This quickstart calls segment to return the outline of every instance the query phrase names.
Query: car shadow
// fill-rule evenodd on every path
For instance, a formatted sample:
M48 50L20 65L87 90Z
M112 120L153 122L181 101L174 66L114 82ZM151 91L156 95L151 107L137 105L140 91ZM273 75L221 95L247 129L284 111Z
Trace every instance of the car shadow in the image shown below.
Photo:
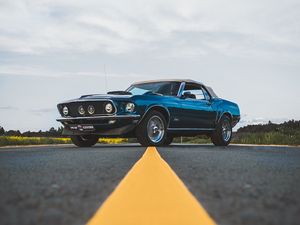
M145 149L148 148L140 145L141 144L135 143L129 143L125 144L97 144L91 148L126 148L130 147L137 148L141 148ZM213 147L211 148L215 147L214 145L210 144L180 144L176 143L168 146L160 146L156 148L195 148L204 147L202 148Z

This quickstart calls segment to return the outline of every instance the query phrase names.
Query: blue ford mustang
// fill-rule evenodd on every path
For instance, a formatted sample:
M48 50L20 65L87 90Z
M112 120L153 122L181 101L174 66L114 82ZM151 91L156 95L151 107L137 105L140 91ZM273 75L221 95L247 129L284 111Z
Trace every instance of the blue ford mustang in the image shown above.
M219 98L210 87L208 87L201 83L191 80L157 80L153 81L139 82L132 85L125 91L120 91L108 92L107 95L86 95L82 96L78 99L68 101L58 104L58 110L62 117L56 120L60 122L64 125L63 134L70 135L73 143L80 147L85 147L92 146L97 143L99 137L136 137L142 146L166 146L172 143L173 138L177 136L193 136L202 134L211 137L212 142L218 146L225 146L230 143L232 136L232 128L240 121L240 113L238 105L232 102Z

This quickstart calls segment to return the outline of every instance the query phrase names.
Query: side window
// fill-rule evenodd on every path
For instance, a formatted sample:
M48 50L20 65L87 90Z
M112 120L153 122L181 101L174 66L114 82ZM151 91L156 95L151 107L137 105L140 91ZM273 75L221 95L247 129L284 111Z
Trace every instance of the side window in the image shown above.
M189 92L196 97L195 98L195 99L200 100L206 100L206 95L204 95L208 93L204 92L203 91L200 85L191 83L187 83L185 87L184 92Z
M191 94L194 94L195 95L197 100L205 100L205 97L203 92L202 89L198 89L194 90L190 90Z
M171 83L167 83L161 86L157 91L157 93L164 94L162 95L169 96L175 96L177 95L180 83L178 82L169 82Z

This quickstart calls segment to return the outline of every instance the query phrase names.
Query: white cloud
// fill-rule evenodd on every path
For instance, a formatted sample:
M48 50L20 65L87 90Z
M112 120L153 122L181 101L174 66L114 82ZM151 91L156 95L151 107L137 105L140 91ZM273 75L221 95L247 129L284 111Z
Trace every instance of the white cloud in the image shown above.
M233 0L229 1L210 1L206 0L168 1L136 1L132 0L122 1L96 1L92 0L82 1L34 1L11 0L1 2L0 13L0 51L41 54L46 52L65 51L75 52L98 51L113 54L127 53L137 50L148 51L167 42L178 43L183 52L191 52L194 47L204 53L212 51L217 51L223 54L232 54L237 55L242 54L254 57L261 55L284 54L293 57L300 54L300 15L299 4L296 0L280 1L255 0L250 2ZM196 35L207 34L191 43L187 42L192 34ZM166 51L172 53L171 48Z
M9 106L0 106L0 110L18 110L18 108L17 107Z
M58 78L65 78L86 77L92 77L105 78L103 77L108 76L111 78L117 78L124 77L124 74L119 74L113 73L105 74L104 70L100 71L60 71L52 70L48 68L44 68L39 66L24 66L4 65L0 65L0 76L26 76L37 77ZM127 77L139 77L139 75L137 74L126 74Z
M250 1L232 0L227 1L217 0L83 0L0 0L0 102L4 105L11 105L20 109L27 108L51 108L61 99L88 93L96 93L127 88L130 83L140 80L162 78L190 78L202 81L212 86L220 96L238 102L242 111L250 115L239 124L244 124L279 118L300 118L300 101L293 96L299 96L300 46L300 0L254 0ZM42 125L46 129L50 122L55 123L55 114L47 118L32 118L27 121L15 121L7 118L18 118L20 110L1 110L1 116L8 119L5 127L31 126L37 128ZM109 78L108 87L104 85L104 64ZM29 119L32 113L25 110Z

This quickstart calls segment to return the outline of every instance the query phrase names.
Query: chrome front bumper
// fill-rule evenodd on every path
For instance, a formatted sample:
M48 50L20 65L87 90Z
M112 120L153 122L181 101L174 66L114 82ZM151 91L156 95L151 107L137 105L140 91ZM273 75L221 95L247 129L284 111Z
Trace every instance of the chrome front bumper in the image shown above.
M63 117L56 119L59 122L79 121L80 120L90 120L88 121L95 120L105 120L110 119L114 120L123 119L138 119L142 116L138 115L111 115L107 116L99 116L81 117Z
M63 135L81 135L92 134L104 137L118 136L122 136L126 135L135 129L140 119L141 115L105 115L101 116L79 117L61 117L56 120L60 122L64 125Z

